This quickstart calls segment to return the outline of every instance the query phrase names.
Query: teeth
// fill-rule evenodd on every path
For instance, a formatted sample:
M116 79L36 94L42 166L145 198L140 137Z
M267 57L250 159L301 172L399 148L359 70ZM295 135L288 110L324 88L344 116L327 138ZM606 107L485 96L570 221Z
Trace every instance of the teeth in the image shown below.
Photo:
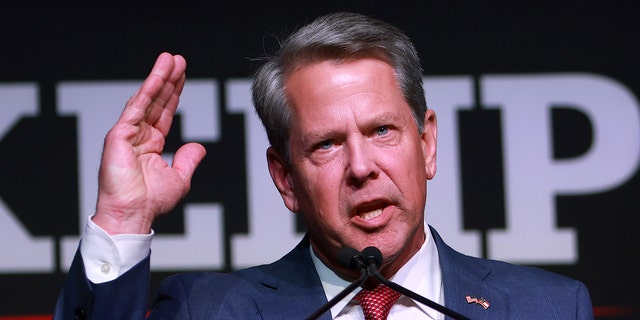
M366 220L372 219L382 214L382 209L378 209L373 211L368 212L364 212L359 214L360 217Z

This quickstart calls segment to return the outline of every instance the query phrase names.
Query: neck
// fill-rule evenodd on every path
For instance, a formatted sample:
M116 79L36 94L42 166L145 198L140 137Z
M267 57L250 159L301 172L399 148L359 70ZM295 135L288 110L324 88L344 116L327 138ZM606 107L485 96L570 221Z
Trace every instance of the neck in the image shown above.
M388 279L395 275L420 249L426 240L426 233L421 232L408 243L406 245L398 254L384 258L382 265L379 269L380 274L384 277ZM361 274L359 270L356 270L345 267L337 260L337 253L329 257L317 251L316 247L312 240L310 243L314 254L323 264L334 272L345 281L352 282L358 279ZM377 280L370 278L366 284L371 285L377 285Z

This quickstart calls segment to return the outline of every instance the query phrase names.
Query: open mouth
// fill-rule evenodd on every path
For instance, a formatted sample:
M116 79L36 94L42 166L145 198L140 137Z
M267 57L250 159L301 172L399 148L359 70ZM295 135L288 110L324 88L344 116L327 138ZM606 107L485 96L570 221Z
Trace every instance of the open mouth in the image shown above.
M355 210L355 215L365 220L370 220L375 218L379 216L383 213L384 208L389 204L383 201L382 201L378 201L359 205Z
M367 220L373 219L374 218L382 214L382 208L380 208L375 210L366 212L359 212L358 215L359 216L364 219Z

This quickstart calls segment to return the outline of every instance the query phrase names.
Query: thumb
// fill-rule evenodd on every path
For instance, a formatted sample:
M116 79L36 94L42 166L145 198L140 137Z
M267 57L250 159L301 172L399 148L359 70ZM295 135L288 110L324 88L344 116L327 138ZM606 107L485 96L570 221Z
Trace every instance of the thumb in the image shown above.
M193 174L200 163L206 154L206 149L201 144L192 142L184 145L177 150L173 160L172 168L178 172L183 181L185 186L187 186L185 193L188 191Z

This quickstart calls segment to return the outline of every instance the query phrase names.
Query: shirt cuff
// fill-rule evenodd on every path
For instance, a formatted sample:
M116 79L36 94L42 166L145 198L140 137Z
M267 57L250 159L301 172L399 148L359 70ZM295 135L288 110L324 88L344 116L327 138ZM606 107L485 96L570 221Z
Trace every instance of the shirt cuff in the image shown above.
M152 229L150 234L122 234L111 236L105 231L92 221L92 216L87 221L80 246L80 250L83 260L87 277L92 283L101 283L110 281L115 279L126 272L149 255L150 251L151 242L154 232Z

